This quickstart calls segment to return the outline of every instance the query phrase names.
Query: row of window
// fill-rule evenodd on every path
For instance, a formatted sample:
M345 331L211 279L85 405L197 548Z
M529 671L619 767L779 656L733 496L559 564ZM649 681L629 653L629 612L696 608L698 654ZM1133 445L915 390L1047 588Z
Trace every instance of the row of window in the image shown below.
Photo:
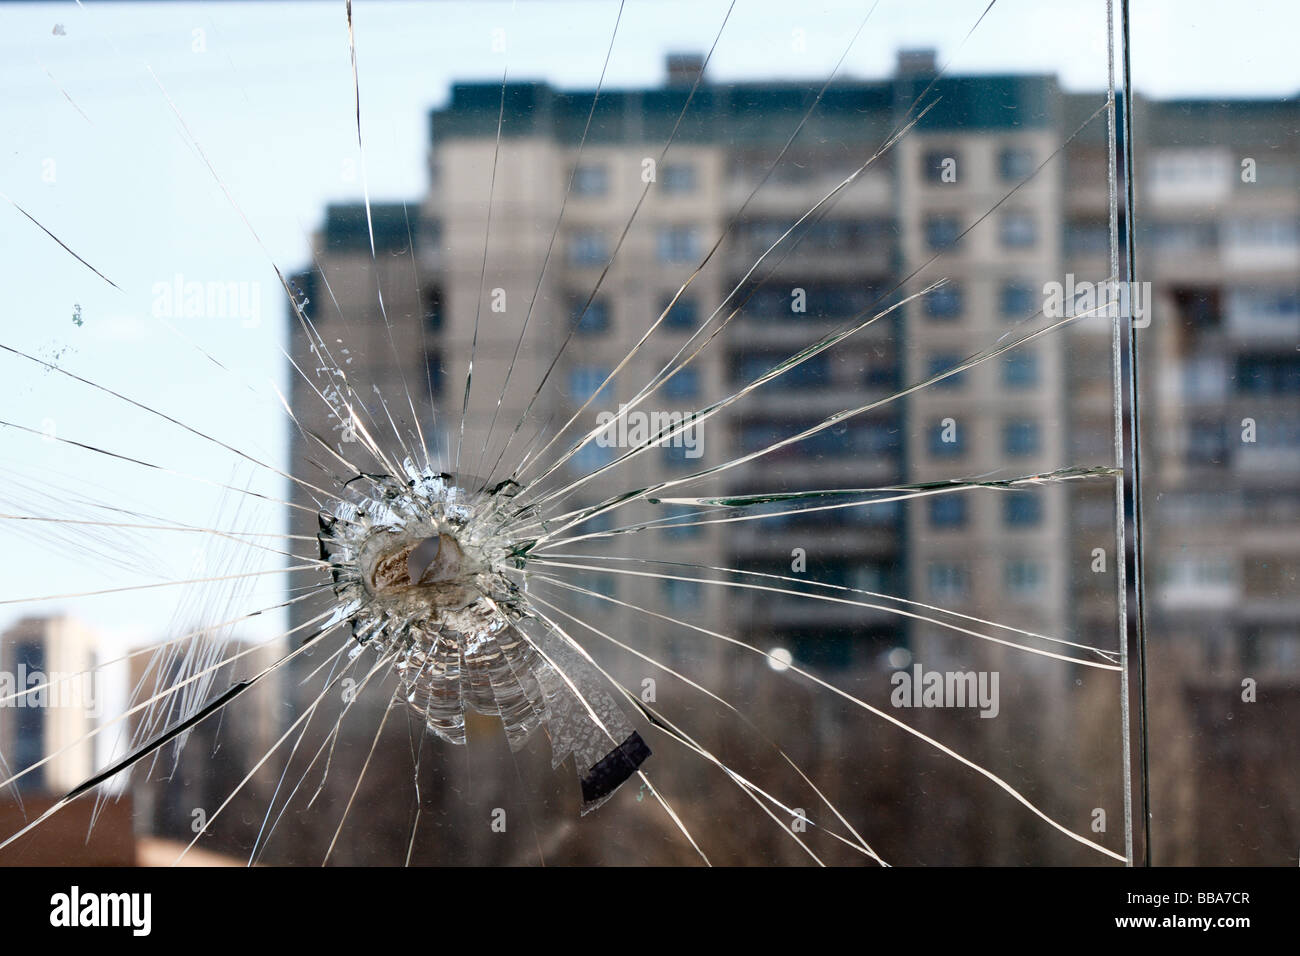
M577 331L580 335L605 333L612 327L612 309L606 296L598 296L589 301L586 295L576 293L570 297L571 311L570 320L577 323ZM670 294L661 300L660 311L668 310L663 322L664 328L693 330L699 324L698 303L694 298L682 297L674 303ZM425 328L431 332L441 331L445 320L445 309L442 291L439 287L431 286L422 291L421 298Z
M1300 330L1300 288L1293 286L1286 287L1230 288L1227 293L1226 311L1229 324L1233 329L1245 332L1272 327L1285 329L1293 334Z
M1019 529L1032 528L1041 525L1044 512L1041 495L1025 491L1018 491L1004 496L1002 500L1002 520L1005 527ZM931 496L928 503L928 518L930 527L938 529L957 529L966 527L969 520L969 496L958 492Z
M1021 320L1034 316L1042 307L1042 292L1033 285L1024 280L1004 280L999 289L999 311L1006 320ZM950 281L925 295L921 300L921 307L928 318L939 320L957 319L964 312L965 291L961 281Z
M1159 251L1166 253L1201 253L1212 252L1221 244L1228 250L1254 249L1258 248L1288 250L1300 249L1300 224L1294 217L1261 216L1248 218L1231 218L1221 222L1196 219L1155 221L1140 228L1140 239Z
M964 169L962 151L958 149L934 149L922 154L922 175L925 181L934 184L950 184L964 182L963 173ZM997 166L1000 180L1005 183L1020 183L1027 179L1035 170L1037 163L1035 152L1028 147L1007 147L999 150Z
M822 351L786 369L762 386L767 390L824 390L830 386L832 377L831 366L831 357L828 351ZM760 378L791 357L788 352L747 352L731 356L730 376L732 383L738 386L750 383Z
M794 220L763 218L745 220L736 224L734 233L738 244L755 253L765 251L781 241L804 252L815 251L841 252L874 249L884 254L892 250L897 236L897 225L893 220L884 218L862 219L825 219L797 225Z
M1294 394L1300 392L1300 358L1293 355L1260 354L1238 356L1236 362L1237 389L1239 393L1253 395L1282 394Z
M732 297L718 313L720 320L741 305L746 318L765 319L794 317L799 319L810 313L818 318L846 318L867 313L875 305L878 309L880 296L873 287L868 286L851 293L849 289L828 289L824 287L798 288L801 297L798 310L791 307L794 298L784 289L757 289L748 294L743 291ZM571 322L577 322L577 334L597 334L607 332L612 326L612 309L606 297L600 295L589 301L587 295L575 294L571 297ZM693 331L702 321L699 301L693 297L683 296L674 301L672 295L664 295L658 304L658 312L652 319L665 312L661 329ZM439 301L436 324L425 314L431 331L441 326L441 305Z
M1038 421L1030 419L1019 419L1005 422L1002 431L1002 452L1007 457L1025 457L1038 454L1042 448L1042 428ZM927 444L931 457L950 458L963 455L967 451L966 438L967 427L950 418L929 425L927 432Z
M777 375L761 386L767 395L774 391L826 391L834 381L831 368L832 358L829 352L822 352L807 358ZM733 354L730 364L730 380L733 386L740 387L754 382L791 357L789 352L756 351ZM845 380L843 384L845 388L862 387L872 390L897 388L899 372L894 363L886 357L872 355L864 358L865 364L856 380Z
M871 564L849 564L839 560L827 565L809 578L818 582L877 593L893 593L891 569ZM949 602L964 600L970 595L971 575L969 566L964 561L934 561L927 566L927 586L930 597L936 601ZM1031 599L1040 596L1047 582L1047 568L1042 562L1031 558L1012 558L1004 562L1002 575L1005 594L1016 599ZM705 601L704 582L696 580L660 579L660 589L665 602L676 610L700 609ZM578 586L607 597L616 598L618 593L617 581L612 575L588 573ZM608 608L612 605L594 594L577 599L590 608ZM771 572L783 576L789 576L789 568L783 565ZM796 599L801 607L808 603L808 599Z
M773 453L778 458L815 458L855 455L887 456L896 453L901 445L901 430L893 421L866 421L818 431ZM1043 444L1041 423L1032 419L1017 419L1004 423L1002 431L1002 451L1006 458L1022 458L1040 454ZM746 453L763 449L803 430L797 422L748 423L737 431L738 451ZM959 457L966 452L966 429L954 419L945 419L931 424L926 432L929 455L939 458ZM575 402L586 402L610 374L611 369L595 366L576 366L568 372L568 393ZM691 403L700 396L700 370L688 366L663 385L661 393L665 399L684 399ZM1226 444L1226 430L1195 429L1192 433L1192 455L1206 458L1205 439L1214 436L1216 451ZM436 376L435 395L441 391L442 366L431 356L430 377ZM665 456L676 461L675 449L669 449Z
M743 303L744 316L748 319L773 321L804 320L812 318L846 320L856 316L865 316L884 309L891 287L884 278L864 281L802 283L791 288L770 282L763 284L743 283L733 298L731 308Z
M893 593L893 575L890 568L869 564L852 564L836 560L819 569L808 580L875 593ZM931 599L947 602L964 600L970 595L971 571L965 561L933 561L927 567L927 588ZM1047 582L1047 568L1041 561L1030 558L1012 558L1004 562L1002 571L1004 591L1012 598L1034 598L1041 594ZM702 607L705 598L703 582L695 580L660 579L661 592L668 605L678 610ZM581 586L609 597L617 596L617 582L610 575L591 575ZM776 566L769 572L755 565L756 572L790 576L786 565ZM609 604L593 596L589 599L597 606ZM797 599L800 605L805 605L808 599Z
M590 198L605 196L609 189L609 166L602 163L588 162L577 165L572 171L572 191L574 195ZM697 186L696 168L691 164L677 162L664 164L655 170L655 183L661 191L672 194L688 194L694 192ZM644 182L644 168L638 165L634 171L639 181Z
M817 511L792 501L777 501L767 505L752 507L746 513L767 515L754 520L754 526L764 534L796 531L874 528L889 528L897 525L901 517L901 502L887 499L860 503L844 507L825 507ZM707 528L699 522L717 518L691 506L670 506L663 513L662 534L667 538L676 540L700 538ZM827 499L827 504L841 504Z
M656 234L656 257L660 263L668 265L694 264L701 260L703 251L699 228L688 225L669 225L659 227ZM568 245L568 264L577 267L601 266L610 260L611 248L606 231L597 227L580 227L571 232ZM998 232L999 242L1006 249L1030 249L1038 243L1039 223L1033 213L1012 211L1000 215ZM935 214L927 217L923 227L926 244L932 252L942 252L955 249L966 230L960 218L950 214Z
M743 314L747 319L770 320L799 319L809 316L844 320L882 308L884 291L875 285L867 284L828 284L801 286L793 290L767 286L740 290L727 304L726 313L743 303ZM1042 294L1035 286L1024 280L1005 280L998 291L999 312L1008 321L1018 321L1034 316L1042 308ZM920 305L928 319L952 320L961 316L965 308L965 288L960 281L950 281L924 296ZM610 306L600 295L588 305L585 296L574 295L572 319L579 320L579 333L605 332L610 328ZM670 295L660 300L659 309L669 311L662 324L665 328L694 330L701 321L698 300L684 296L673 303ZM438 300L433 314L441 316L441 304Z
M570 322L576 324L576 332L580 335L594 335L608 332L613 326L612 308L608 299L602 295L589 300L587 296L576 294L571 297ZM692 331L700 323L698 302L693 298L684 297L672 302L672 296L664 296L659 305L659 312L651 319L657 319L659 314L666 313L660 328Z
M660 263L668 265L695 264L702 258L703 252L700 229L691 225L665 225L659 227L656 233L656 258ZM604 266L610 259L613 253L606 230L596 227L582 227L571 231L567 247L569 265L577 267Z
M1001 384L1005 387L1015 389L1036 387L1040 380L1038 354L1032 351L1017 350L1009 353L1001 359ZM936 353L930 356L928 367L928 377L939 375L961 364L968 357L959 353ZM939 380L931 387L943 389L955 389L965 386L968 372L964 371Z
M1262 416L1251 426L1215 421L1193 421L1187 425L1184 436L1186 460L1191 464L1224 466L1231 463L1235 455L1248 456L1256 452L1280 452L1289 454L1300 450L1300 418L1292 416L1270 416Z
M887 420L847 423L839 428L826 428L777 452L778 457L805 458L835 457L845 455L892 455L901 447L901 431L896 423ZM1041 423L1030 418L1005 422L1002 434L1003 453L1008 457L1025 457L1040 453L1042 445ZM744 453L762 449L802 430L797 422L748 423L737 431L739 450ZM952 418L930 424L927 434L928 448L932 457L953 458L966 453L965 428ZM587 401L612 373L609 367L581 365L569 369L566 385L570 398L579 403ZM1222 457L1228 443L1227 428L1217 424L1191 429L1189 453L1194 459ZM662 385L659 393L667 400L684 400L690 405L701 396L701 370L688 365ZM445 371L440 351L430 350L426 355L426 377L432 397L439 398L444 390ZM1004 373L1021 382L1025 373L1020 367L1027 357L1032 368L1032 355L1016 356L1014 365L1004 364ZM594 443L583 450L593 468L610 459L590 450L597 447ZM742 365L743 371L759 374L771 366L765 358L750 367ZM676 461L678 449L669 449L667 457ZM805 364L817 369L814 359ZM813 372L814 379L825 373ZM786 375L798 373L799 366Z
M672 443L662 446L660 452L665 466L677 469L698 467L703 453L700 425L671 438ZM568 370L566 385L569 397L576 403L584 403L593 397L614 371L608 366L577 365ZM684 413L692 411L700 389L699 369L687 366L663 384L659 393L665 400L690 399L685 404L692 406L676 410ZM589 473L609 463L630 449L600 445L593 440L579 450L572 459L573 467L582 473ZM611 407L617 405L615 387L612 382L599 394L604 405Z
M1001 214L998 221L998 238L1002 247L1008 249L1022 249L1034 247L1038 243L1039 227L1038 220L1033 213L1012 210ZM923 227L925 241L931 252L945 252L955 248L969 227L963 226L961 218L953 214L937 213L926 217Z
M574 366L568 373L568 396L578 403L586 402L612 373L611 367L585 366ZM680 369L660 385L657 394L667 399L697 399L701 392L701 372L697 365L690 364ZM612 382L602 394L606 396L614 395Z
M1300 358L1289 355L1264 353L1238 355L1235 359L1232 378L1237 394L1250 396L1291 395L1300 393ZM1223 355L1198 355L1184 362L1181 369L1183 394L1188 399L1206 401L1221 400L1228 395L1230 358Z
M898 567L892 562L866 561L841 556L819 557L815 551L809 553L806 571L793 575L789 561L739 558L733 566L741 571L756 574L767 574L779 577L796 577L821 584L876 592L895 593L899 590ZM808 601L802 598L798 604L806 606Z
M838 427L825 428L801 440L775 450L769 455L770 460L793 459L813 459L858 456L889 457L900 451L902 434L897 424L889 420L855 420ZM743 454L759 451L815 426L817 421L786 420L778 422L749 422L736 432L738 451Z
M931 598L937 601L950 602L963 600L970 595L971 574L967 563L959 561L935 561L927 565L927 587ZM1007 560L1003 567L1003 589L1009 597L1020 599L1035 598L1043 591L1047 578L1047 570L1043 563L1034 559L1016 558Z

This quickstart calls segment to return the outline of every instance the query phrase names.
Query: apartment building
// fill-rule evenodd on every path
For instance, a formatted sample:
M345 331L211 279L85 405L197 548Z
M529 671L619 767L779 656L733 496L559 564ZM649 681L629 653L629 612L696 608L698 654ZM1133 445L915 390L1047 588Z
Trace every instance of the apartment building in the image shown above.
M1052 76L935 77L933 56L911 52L885 81L837 81L823 92L795 83L699 84L700 59L676 57L661 88L569 92L534 83L460 84L431 116L430 191L406 204L331 205L300 288L334 359L404 434L417 418L436 467L478 477L536 479L582 435L723 328L637 409L687 413L728 399L797 350L941 280L941 285L736 400L699 425L696 447L655 448L563 497L576 505L734 460L856 407L862 414L679 490L682 496L759 494L1022 476L1115 462L1112 318L1098 314L1039 337L1049 285L1111 277L1109 152L1103 94L1064 92ZM1118 741L1115 689L1081 669L969 643L938 623L953 617L870 598L864 606L678 581L724 567L856 588L1111 649L1119 645L1115 482L1101 478L1018 489L978 489L791 515L778 501L763 520L668 527L573 546L607 556L565 577L591 593L539 591L607 635L636 634L639 648L706 685L742 688L756 706L796 706L759 689L763 658L743 656L675 620L730 634L827 673L868 681L910 664L999 667L1028 678L1003 689L1041 724L1028 737L1022 721L981 728L964 742L977 753L1018 752L1047 769L1085 722L1097 739ZM1153 289L1142 337L1150 616L1159 639L1197 648L1187 668L1237 660L1262 672L1294 673L1299 652L1296 381L1298 213L1295 101L1229 107L1139 100L1138 267ZM541 490L560 490L628 449L592 442L551 473ZM1115 796L1117 742L1096 765L1074 767L1080 781L1107 777L1101 797L1043 771L1086 810ZM312 390L296 379L291 403L308 432L342 434ZM614 511L591 531L666 518L673 506L639 503ZM667 677L644 661L611 655L610 667L630 688ZM888 150L891 134L915 119L922 96L940 102ZM1025 834L1004 828L989 837L990 860ZM959 373L944 373L1025 335L1029 340ZM290 349L300 368L315 368L301 333ZM297 511L293 531L315 534L313 515ZM294 462L312 457L311 439L296 436ZM462 436L461 409L470 358L474 372ZM596 650L598 631L574 631Z
M858 324L929 281L946 284L741 398L700 427L700 449L667 449L639 458L635 481L649 483L760 450L845 408L869 404L954 366L1039 310L1042 285L1061 273L1060 166L1048 163L999 213L957 238L1060 145L1055 86L1048 78L990 78L1001 100L995 109L980 104L987 87L940 79L946 104L890 150L881 150L932 78L915 56L897 81L833 84L810 113L816 91L792 84L692 85L681 61L665 88L601 94L559 92L539 83L507 86L499 151L495 136L502 91L494 85L456 85L448 106L432 114L431 189L423 202L372 210L387 327L379 314L366 217L359 207L331 207L316 257L332 296L310 274L312 316L327 342L344 338L386 395L390 413L404 415L403 382L420 400L433 391L425 441L462 470L518 460L542 424L564 423L630 352L628 364L561 439L538 441L551 461L602 411L616 411L685 347L722 325L726 330L652 397L654 410L689 412L732 395L796 351L846 323ZM661 532L673 553L694 563L791 574L792 551L803 547L818 579L894 594L907 591L959 607L996 607L1009 588L1028 607L1035 630L1060 630L1065 624L1064 504L1051 490L1010 495L943 495L909 508L895 503ZM1048 337L1032 350L957 375L691 487L691 494L739 494L958 478L994 471L1033 474L1065 465L1061 340ZM893 614L779 601L761 610L772 641L799 646L806 659L857 660L853 636L871 632L873 653L906 644L908 628ZM718 591L623 580L611 581L621 600L680 603L716 620ZM558 473L576 478L614 456L593 443ZM984 565L974 558L1011 535L1017 554ZM471 349L475 368L462 442L459 412ZM687 281L689 286L644 346L637 342ZM626 489L618 470L583 493ZM503 456L500 448L531 400L533 408ZM944 419L953 419L956 441L941 441ZM517 356L520 327L526 319L530 333Z

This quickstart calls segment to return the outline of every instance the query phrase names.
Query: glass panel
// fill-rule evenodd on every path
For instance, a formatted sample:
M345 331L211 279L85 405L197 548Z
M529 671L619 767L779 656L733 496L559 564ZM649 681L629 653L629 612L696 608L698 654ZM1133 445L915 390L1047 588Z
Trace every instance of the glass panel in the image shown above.
M1137 211L1138 273L1149 285L1150 325L1138 331L1142 383L1146 592L1147 601L1153 861L1159 864L1296 865L1300 761L1293 731L1300 703L1300 365L1300 166L1297 81L1282 34L1297 12L1285 3L1252 2L1229 10L1195 3L1167 20L1136 9L1133 29ZM1199 55L1211 45L1250 52L1246 62Z
M360 4L350 25L338 5L87 6L52 31L47 10L14 10L4 39L4 126L17 132L0 165L6 192L5 447L4 674L22 670L11 649L37 645L60 688L90 669L89 694L41 725L0 710L0 748L24 793L32 828L0 852L53 862L206 858L283 863L681 863L1118 864L1131 854L1121 693L1125 609L1111 282L1118 253L1106 3L1072 3L1068 24L1036 7L949 2L801 7L778 3L520 3ZM1253 405L1259 440L1241 454L1221 414L1196 417L1177 466L1267 472L1296 442L1284 408L1297 371L1277 345L1297 312L1283 278L1296 232L1273 197L1207 226L1194 204L1155 233L1190 271L1193 251L1218 236L1269 275L1163 287L1210 338L1248 330L1229 363L1212 347L1177 377L1211 402L1232 394ZM1290 565L1236 561L1221 532L1167 580L1220 610L1242 593L1280 594ZM1180 196L1239 164L1196 143L1162 174ZM117 793L83 846L93 798L53 802L86 781ZM1249 645L1274 668L1288 628L1281 610ZM1287 166L1258 134L1260 184ZM26 826L9 806L0 842ZM36 693L11 682L9 704Z

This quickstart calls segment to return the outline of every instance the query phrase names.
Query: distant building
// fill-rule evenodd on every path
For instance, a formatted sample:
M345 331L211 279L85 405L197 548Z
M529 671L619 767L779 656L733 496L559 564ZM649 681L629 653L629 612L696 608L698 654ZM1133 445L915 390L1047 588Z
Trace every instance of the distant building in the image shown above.
M947 371L974 354L1040 325L1048 283L1103 282L1112 272L1105 94L1067 92L1049 75L936 77L933 52L907 51L891 79L833 82L811 114L816 84L710 82L698 58L673 56L663 88L601 91L559 91L544 83L516 83L500 84L458 84L431 118L430 191L413 202L373 206L373 236L362 204L331 205L315 243L313 268L297 279L317 329L368 400L376 383L392 416L409 429L408 388L437 468L489 471L498 479L527 451L553 462L603 411L616 412L707 323L729 327L643 407L687 412L724 399L804 346L944 277L945 284L756 390L701 426L701 455L660 448L582 489L583 501L720 464ZM1300 101L1234 104L1137 100L1139 277L1153 284L1142 342L1146 555L1153 640L1196 647L1195 668L1254 668L1272 674L1300 671L1300 285ZM646 532L610 539L605 553L797 577L791 554L805 550L808 579L897 597L1099 647L1118 646L1115 483L1097 479L1023 490L933 495L919 500ZM1091 317L710 479L683 487L683 494L730 494L878 486L988 475L1004 478L1114 461L1111 319ZM923 652L931 668L969 656L939 625L890 610L612 573L586 572L573 579L596 593L791 653L795 661L850 677L870 675ZM581 611L596 628L637 637L704 683L740 676L752 662L678 626L590 597ZM1042 665L1042 749L1076 717L1057 692L1078 676L1041 657ZM308 433L342 439L344 428L296 373L291 403ZM572 429L546 446L666 309L664 322ZM592 444L559 470L550 488L582 475L625 450ZM607 528L672 514L642 503L615 513ZM460 422L465 373L476 331L473 389L462 447ZM891 149L880 151L894 131L915 118L921 93L938 103ZM294 320L291 355L310 374L317 364ZM294 433L294 462L316 456L315 440ZM316 534L311 512L294 510L293 533ZM799 219L847 178L853 181L803 221ZM295 606L296 624L319 612L307 602ZM530 311L528 337L516 357L519 332ZM668 303L707 258L675 306ZM532 394L558 353L546 387ZM626 234L649 177L654 181Z
M1154 283L1155 315L1145 337L1147 455L1156 479L1146 492L1152 532L1147 544L1153 622L1167 640L1196 646L1201 667L1238 676L1300 671L1300 350L1300 98L1278 101L1142 103L1134 120L1149 133L1138 205L1139 235L1145 254L1138 268Z
M866 166L932 78L919 57L896 80L833 83L780 164L771 168L816 92L795 83L692 86L700 64L675 56L663 89L602 91L580 158L577 150L594 97L528 82L507 85L500 153L494 143L502 90L495 85L457 84L447 107L432 114L431 189L423 202L373 208L380 281L394 343L379 316L364 208L331 206L315 253L318 268L301 279L313 320L327 342L347 341L351 375L380 384L392 412L404 416L403 384L431 408L424 435L444 460L457 443L467 347L479 329L462 471L493 462L571 326L577 331L504 460L517 460L543 422L563 423L620 362L734 220L734 226L648 343L588 411L616 411L710 320L729 329L658 393L649 408L690 411L724 398L815 338L886 308L903 278L950 244L965 225L1049 155L1059 139L1059 90L1049 77L944 78L934 90L942 102L914 132ZM904 508L896 503L657 532L678 561L789 575L792 549L813 542L808 575L819 580L961 607L995 606L1010 586L1036 630L1061 631L1066 619L1065 508L1059 495L1028 493L1010 518L1000 497L949 496L941 505ZM1006 308L1037 310L1041 285L1061 272L1061 172L1053 165L985 230L967 237L942 268L951 281L926 300L896 311L761 388L703 426L700 458L672 448L641 456L636 480L668 479L760 449L843 408L868 404L959 360L1000 332L1011 284L1031 290ZM1009 392L992 366L858 416L848 426L784 448L693 488L731 493L876 485L980 473L1008 462L1002 445L1014 442L1014 468L1030 474L1065 461L1060 338L1036 347L1033 369ZM598 575L591 583L623 600L735 622L739 603L744 629L808 662L860 666L909 641L907 619L884 611L781 597L755 605L719 589ZM987 542L1004 537L1013 528L1023 574L971 563ZM321 433L341 431L297 380L294 404ZM593 442L561 472L576 477L614 455ZM843 179L856 179L765 257L787 228ZM957 443L941 443L929 433L950 415L957 417ZM654 181L632 231L619 237L650 176ZM515 361L518 330L531 306L530 338ZM621 489L621 476L589 485L588 496ZM930 167L952 154L956 185ZM511 360L516 362L499 414L494 407ZM572 428L546 455L552 460L578 436ZM623 245L590 304L587 299L621 240ZM484 236L491 229L486 278L480 300ZM489 227L487 202L496 154L496 193ZM299 513L294 531L314 534L311 516ZM486 427L497 418L490 453L481 454ZM562 204L565 216L552 248L551 235ZM311 362L297 334L295 358ZM635 555L640 544L613 545Z
M67 617L23 617L0 636L0 698L7 698L0 705L0 750L13 774L34 766L16 782L21 790L62 794L91 776L95 768L95 738L86 736L96 727L104 705L102 684L96 671L98 643L94 631Z

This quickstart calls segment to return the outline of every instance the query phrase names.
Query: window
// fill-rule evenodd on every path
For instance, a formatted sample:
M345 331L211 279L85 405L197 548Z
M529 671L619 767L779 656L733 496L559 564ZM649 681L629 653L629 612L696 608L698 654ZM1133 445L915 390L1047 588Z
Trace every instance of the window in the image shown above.
M674 610L682 610L698 608L702 605L702 584L698 581L689 581L665 578L660 581L665 600Z
M1037 240L1037 222L1033 214L1022 212L1010 212L1003 214L1000 220L1000 240L1003 246L1009 248L1025 248L1033 246Z
M823 250L839 252L855 250L867 250L882 254L893 249L897 239L897 228L892 220L878 217L865 219L849 218L830 218L817 221L807 221L794 227L791 237L803 252ZM738 223L734 234L739 242L755 256L776 244L793 225L792 220L784 218L754 218Z
M932 527L939 528L956 528L965 526L967 519L967 498L959 493L946 493L930 497L929 502L929 522Z
M608 612L616 606L602 598L617 598L618 594L617 580L615 575L583 570L572 574L571 583L580 590L571 592L574 602L587 610Z
M940 600L952 600L965 598L969 589L969 577L967 567L961 562L941 561L930 563L927 569L927 582L931 597Z
M1199 421L1188 423L1186 439L1187 439L1186 452L1189 463L1225 465L1229 456L1228 430L1222 422Z
M1016 320L1028 318L1037 313L1039 306L1039 298L1033 286L1026 282L1018 281L1008 281L1003 283L1000 293L1000 310L1005 319Z
M1041 524L1043 515L1042 498L1037 493L1026 491L1014 491L1003 498L1003 522L1008 527L1020 528L1033 527Z
M582 526L584 530L583 533L601 533L611 530L614 526L614 521L615 515L611 512L607 511L595 515L583 522Z
M1227 295L1227 323L1237 336L1255 339L1261 338L1294 339L1300 336L1300 291L1293 287L1260 288L1245 287L1230 289Z
M1211 199L1226 195L1236 172L1234 158L1228 149L1213 148L1169 148L1151 151L1148 162L1153 190L1162 200L1189 193Z
M1223 323L1223 297L1218 289L1213 287L1202 288L1182 286L1174 286L1170 291L1181 320L1192 328L1198 330L1219 329Z
M1082 219L1069 219L1066 224L1064 240L1065 251L1070 254L1083 255L1108 255L1110 248L1110 235L1108 223L1104 220Z
M999 155L999 172L1001 179L1005 182L1021 182L1028 178L1035 170L1035 154L1030 148L1003 148Z
M596 298L588 304L585 298L574 298L571 320L577 323L576 328L577 335L585 335L594 334L608 331L610 327L610 308L607 300L602 297Z
M1281 415L1270 415L1257 423L1257 443L1242 445L1243 454L1250 454L1256 451L1269 450L1279 450L1288 451L1300 449L1300 418L1285 414Z
M1225 244L1232 247L1273 247L1289 250L1300 248L1300 225L1293 216L1279 217L1269 216L1248 218L1235 217L1228 220L1225 225L1224 238Z
M580 365L570 369L568 377L568 389L570 398L574 399L581 403L587 401L596 391L611 373L611 369L605 367ZM611 396L608 389L603 395Z
M606 240L602 230L591 228L583 228L574 231L571 237L569 247L569 261L571 265L584 266L603 265L608 258Z
M694 399L700 394L700 371L692 364L679 370L661 386L660 394L669 399Z
M892 587L891 575L887 569L878 564L872 563L863 563L850 566L848 570L848 586L860 591L881 592Z
M661 167L659 180L662 190L669 193L680 194L693 192L696 187L695 167L685 163L669 163Z
M439 331L443 326L444 319L443 310L444 306L441 287L431 286L424 289L421 298L425 328L429 331Z
M431 350L425 353L425 367L426 379L431 397L438 398L443 395L444 385L444 371L441 352L436 350Z
M766 460L815 459L863 455L878 456L893 456L899 450L901 433L896 423L889 420L864 421L855 418L839 434L833 429L825 429L769 453ZM749 422L735 432L739 452L746 453L762 450L784 439L816 426L821 419L783 419L775 422ZM872 505L871 510L877 512L885 506Z
M958 151L951 149L926 151L922 159L923 163L922 174L925 181L932 184L955 184L960 160L960 155Z
M954 248L958 243L962 229L959 221L955 216L945 215L933 215L926 218L924 228L927 246L933 251L945 251Z
M1236 375L1237 389L1240 394L1294 394L1300 391L1300 358L1285 355L1264 354L1260 355L1239 355L1236 361Z
M800 282L795 285L776 284L736 283L741 286L732 301L737 303L744 302L744 317L769 321L826 319L845 320L879 311L882 302L891 290L883 283L867 282ZM793 311L797 303L803 304L805 312Z
M828 351L822 351L787 369L764 384L763 388L769 390L790 390L823 389L831 384L831 357ZM749 384L769 372L776 366L788 360L790 356L786 353L753 352L733 356L731 364L732 381L737 384Z
M581 474L588 474L596 470L614 460L616 449L612 447L599 445L593 440L577 451L570 460L573 469Z
M1216 223L1194 221L1168 221L1152 223L1139 227L1139 236L1145 230L1150 244L1162 253L1181 254L1212 251L1218 243Z
M700 442L699 426L695 425L675 434L662 445L663 460L666 467L680 469L697 466L700 460L702 448Z
M954 353L950 354L946 353L930 356L928 371L930 377L944 373L957 366L963 361L963 356ZM960 387L965 383L966 373L962 372L942 379L935 383L932 387L937 388L955 388Z
M664 226L659 229L657 237L657 255L660 262L667 264L696 263L700 257L699 231L693 226Z
M1037 596L1041 591L1045 582L1045 570L1040 562L1029 559L1012 559L1006 563L1004 571L1004 584L1007 595L1016 598L1032 598Z
M960 315L963 308L963 291L961 285L955 282L948 282L935 289L924 297L925 307L927 316L938 319L951 319Z
M1038 356L1036 352L1019 350L1008 353L1004 358L1002 364L1002 385L1012 388L1021 388L1032 387L1038 384L1039 378L1039 369Z
M683 297L672 303L672 295L665 297L660 307L660 313L667 312L662 323L664 327L679 329L694 329L698 322L698 304L694 298Z
M701 537L706 527L696 522L707 520L709 516L700 514L698 510L687 506L671 506L663 517L674 519L661 525L662 531L664 536L671 539L689 539Z
M1040 449L1040 427L1036 421L1022 420L1007 423L1004 427L1004 453L1009 456L1026 456L1038 453Z
M1183 395L1186 399L1203 401L1220 400L1227 396L1228 376L1226 358L1220 354L1190 358L1182 364Z
M893 358L878 355L869 357L862 377L864 386L869 389L886 388L893 390L897 390L899 383L899 371Z
M964 430L951 418L931 425L929 432L928 445L930 454L934 457L954 457L964 453Z
M1156 579L1159 589L1159 598L1162 603L1176 603L1183 607L1208 608L1230 605L1238 599L1242 585L1241 558L1231 554L1204 552L1197 554L1186 554L1168 559L1160 567Z
M45 766L41 766L41 760L46 756L44 738L46 712L33 704L15 708L12 724L14 736L13 752L9 755L15 768L34 768L18 780L18 788L25 790L42 790L45 784ZM24 641L13 646L16 667L26 671L30 685L33 675L44 672L46 665L45 645L37 641Z
M576 167L573 173L573 194L580 196L595 197L604 195L608 187L608 176L605 165L589 164L583 164Z

